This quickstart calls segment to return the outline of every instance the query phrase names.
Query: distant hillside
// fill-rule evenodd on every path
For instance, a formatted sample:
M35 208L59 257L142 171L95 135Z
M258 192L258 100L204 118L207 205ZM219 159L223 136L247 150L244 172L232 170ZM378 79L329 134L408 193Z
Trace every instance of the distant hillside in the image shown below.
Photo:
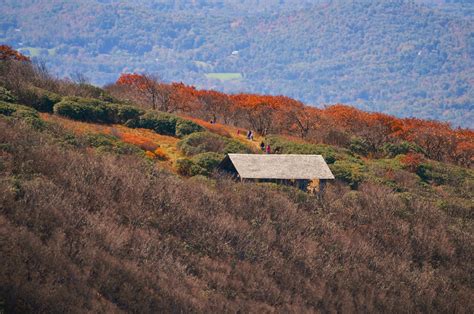
M16 1L8 0L1 3L0 41L22 48L22 52L44 59L52 70L62 76L82 72L96 84L113 82L121 72L155 72L170 81L182 81L202 87L219 89L229 92L241 91L287 95L315 105L340 102L352 104L366 110L380 111L401 116L412 116L449 121L458 126L473 127L474 92L472 87L474 80L474 30L473 5L467 1L283 1L232 0L226 1L136 1L131 4L108 0L89 0L79 2L43 0L37 1Z
M274 92L273 86L281 87L280 92L297 98L303 96L305 100L314 103L342 102L356 104L363 109L388 112L401 116L414 115L420 117L450 120L454 123L472 127L473 91L472 87L473 71L473 25L472 20L444 16L436 12L408 4L358 4L339 6L333 5L269 19L259 25L254 40L259 44L249 47L249 55L258 55L257 50L265 47L265 60L271 67L259 68L260 60L253 64L255 71L247 77L263 82L268 92Z

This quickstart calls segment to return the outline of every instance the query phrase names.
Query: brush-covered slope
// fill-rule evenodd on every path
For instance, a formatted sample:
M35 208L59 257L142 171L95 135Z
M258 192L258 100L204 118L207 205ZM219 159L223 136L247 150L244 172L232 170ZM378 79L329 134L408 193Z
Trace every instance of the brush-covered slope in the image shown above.
M6 312L52 312L115 311L121 312L192 311L343 311L472 311L472 206L463 202L472 194L473 172L444 165L429 168L430 178L421 179L407 170L396 159L367 164L375 176L373 181L369 176L352 191L343 184L330 186L322 197L266 185L236 183L223 178L183 179L148 161L132 150L90 150L90 142L73 136L54 124L31 123L35 118L24 120L25 114L7 117L0 115L0 238L2 242L0 249L0 304Z
M164 86L178 102L168 104L173 113L149 109L141 97L119 98L127 90L129 96L137 95L129 85L105 90L52 77L16 52L4 48L0 63L0 312L137 312L141 313L176 312L473 312L473 198L474 180L472 153L474 136L471 130L455 130L433 121L403 120L380 114L371 114L341 105L321 110L310 109L288 98L253 95L231 96L177 84ZM265 183L236 182L215 171L217 165L227 152L257 153L260 140L271 145L273 152L292 154L322 154L336 177L321 194L315 195L294 188ZM243 132L250 128L261 130L252 142ZM186 111L173 105L187 103Z

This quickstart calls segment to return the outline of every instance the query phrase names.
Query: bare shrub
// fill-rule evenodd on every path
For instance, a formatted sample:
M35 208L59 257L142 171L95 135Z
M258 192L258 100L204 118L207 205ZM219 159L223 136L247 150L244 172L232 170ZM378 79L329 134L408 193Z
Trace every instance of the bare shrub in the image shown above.
M298 196L282 189L249 183L236 183L224 177L214 179L188 180L155 168L137 156L97 155L80 146L76 148L58 143L59 129L40 133L17 121L0 119L0 300L7 312L171 312L352 312L473 312L473 244L471 231L463 228L433 204L419 197L410 199L381 185L364 183L354 192L342 184L330 185L322 196Z

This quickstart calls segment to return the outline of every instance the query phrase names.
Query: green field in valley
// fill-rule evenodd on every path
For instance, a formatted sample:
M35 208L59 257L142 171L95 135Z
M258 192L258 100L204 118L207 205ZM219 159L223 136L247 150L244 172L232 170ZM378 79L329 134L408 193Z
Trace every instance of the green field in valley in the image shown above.
M208 73L204 75L208 78L217 79L224 81L235 80L239 80L243 78L242 74L241 73L223 72L221 73Z
M38 57L40 56L42 51L44 50L47 51L48 55L51 56L55 56L56 54L56 50L55 48L49 49L38 48L32 47L25 47L19 49L20 52L25 54L29 56L30 57Z

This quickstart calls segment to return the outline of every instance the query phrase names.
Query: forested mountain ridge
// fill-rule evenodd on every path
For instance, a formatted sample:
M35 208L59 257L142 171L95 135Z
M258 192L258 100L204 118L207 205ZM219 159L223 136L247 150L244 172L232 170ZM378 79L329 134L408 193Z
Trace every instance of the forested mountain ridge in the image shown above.
M83 72L97 84L113 82L121 72L155 72L167 81L180 81L200 87L215 88L229 92L241 91L287 95L314 105L342 102L355 105L366 110L380 111L401 116L412 116L450 121L456 126L473 127L473 67L474 43L472 3L457 1L301 1L139 1L132 4L115 1L83 1L77 2L42 0L38 1L5 1L0 5L0 9L5 17L0 25L0 40L13 45L26 53L43 58L54 71L61 74Z

